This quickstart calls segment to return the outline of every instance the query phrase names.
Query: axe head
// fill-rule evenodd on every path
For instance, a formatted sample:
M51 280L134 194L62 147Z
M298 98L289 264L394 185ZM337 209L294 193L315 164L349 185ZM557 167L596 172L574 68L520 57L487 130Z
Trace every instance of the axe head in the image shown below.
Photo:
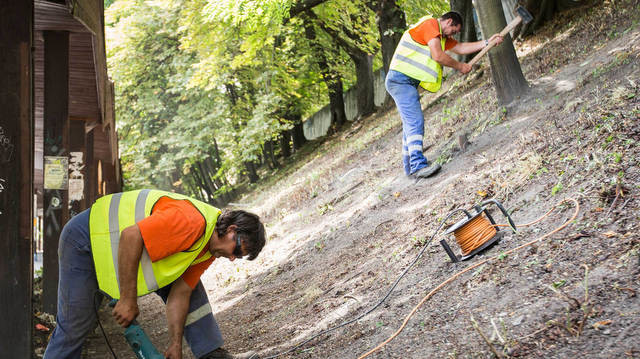
M529 23L532 19L533 21L533 16L522 6L517 6L515 10L516 14L521 17L523 25L524 24Z

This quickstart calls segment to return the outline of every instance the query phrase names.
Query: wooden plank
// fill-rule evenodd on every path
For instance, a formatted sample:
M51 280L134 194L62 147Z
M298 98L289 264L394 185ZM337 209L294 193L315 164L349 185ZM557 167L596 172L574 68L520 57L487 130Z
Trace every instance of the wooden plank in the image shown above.
M55 176L47 172L47 157L69 157L69 32L63 31L44 31L44 108L44 212L43 279L43 310L52 314L56 313L58 277L58 261L57 250L60 232L69 217L68 204L68 188L64 183L60 186L50 184L48 189L47 182Z
M57 31L88 32L91 30L71 15L69 8L65 5L59 4L44 0L34 0L35 8L34 12L35 24L35 30L40 31L46 30Z
M98 129L95 127L86 133L86 160L87 168L86 166L85 188L86 202L88 206L92 205L98 197L97 178L97 167L98 165L94 155L94 134Z
M33 43L32 34L32 24L33 4L29 1L3 1L0 5L0 72L0 108L2 112L0 119L0 229L0 252L2 256L0 263L0 317L4 323L0 327L0 338L1 358L31 358L32 317L32 280L33 276L32 247L32 216L33 193L32 189L33 169L33 110L32 95L33 91L31 47Z

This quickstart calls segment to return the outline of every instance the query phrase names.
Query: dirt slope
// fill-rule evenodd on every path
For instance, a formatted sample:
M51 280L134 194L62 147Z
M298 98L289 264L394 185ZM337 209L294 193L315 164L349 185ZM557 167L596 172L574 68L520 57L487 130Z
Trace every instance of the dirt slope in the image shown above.
M282 179L239 200L265 217L270 240L259 258L253 262L217 261L203 279L230 351L258 350L263 357L287 350L322 330L359 315L378 302L452 209L470 207L488 197L496 198L508 208L517 225L536 219L564 198L574 198L580 202L579 216L566 229L532 246L482 265L446 286L420 308L397 338L370 358L480 358L496 356L538 358L640 358L640 223L640 66L640 9L637 1L617 2L565 14L545 32L517 45L524 73L531 86L530 94L504 109L497 106L487 67L481 76L453 76L447 80L446 95L433 104L434 96L424 95L427 156L444 164L442 172L434 178L417 181L404 177L400 165L401 126L395 108L358 122L352 128L324 141L306 164L277 175ZM452 264L435 239L381 307L358 321L312 341L284 358L357 358L393 334L413 307L434 287L465 267L539 237L566 221L574 209L566 204L541 222L505 236L497 246L467 262ZM162 302L150 295L142 299L140 321L159 347L167 338ZM120 358L132 357L107 314L102 317ZM86 358L108 358L102 337L93 335L86 348ZM461 151L457 137L465 132L470 143ZM493 210L495 220L503 224L505 218Z

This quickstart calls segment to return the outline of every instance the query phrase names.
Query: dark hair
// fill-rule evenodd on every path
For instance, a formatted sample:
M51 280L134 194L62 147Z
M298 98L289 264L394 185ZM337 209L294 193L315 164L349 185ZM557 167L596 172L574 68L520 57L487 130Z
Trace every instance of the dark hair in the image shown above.
M440 19L443 20L451 19L452 21L452 25L455 26L460 25L462 29L463 21L463 19L460 13L455 11L449 11L441 16Z
M266 233L264 226L257 215L243 210L235 210L222 213L218 218L215 229L219 236L223 236L227 231L230 225L237 225L236 232L249 254L248 260L254 260L261 251L265 244Z

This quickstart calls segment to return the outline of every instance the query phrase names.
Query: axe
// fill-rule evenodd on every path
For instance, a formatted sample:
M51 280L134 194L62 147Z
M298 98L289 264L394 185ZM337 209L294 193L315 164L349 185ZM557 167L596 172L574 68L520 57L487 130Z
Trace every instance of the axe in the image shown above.
M511 30L521 22L525 24L529 23L533 18L531 14L522 6L518 6L515 10L517 16L499 33L502 37L506 36ZM481 57L485 55L488 51L496 45L496 43L492 41L477 54L468 64L472 66L478 62Z

